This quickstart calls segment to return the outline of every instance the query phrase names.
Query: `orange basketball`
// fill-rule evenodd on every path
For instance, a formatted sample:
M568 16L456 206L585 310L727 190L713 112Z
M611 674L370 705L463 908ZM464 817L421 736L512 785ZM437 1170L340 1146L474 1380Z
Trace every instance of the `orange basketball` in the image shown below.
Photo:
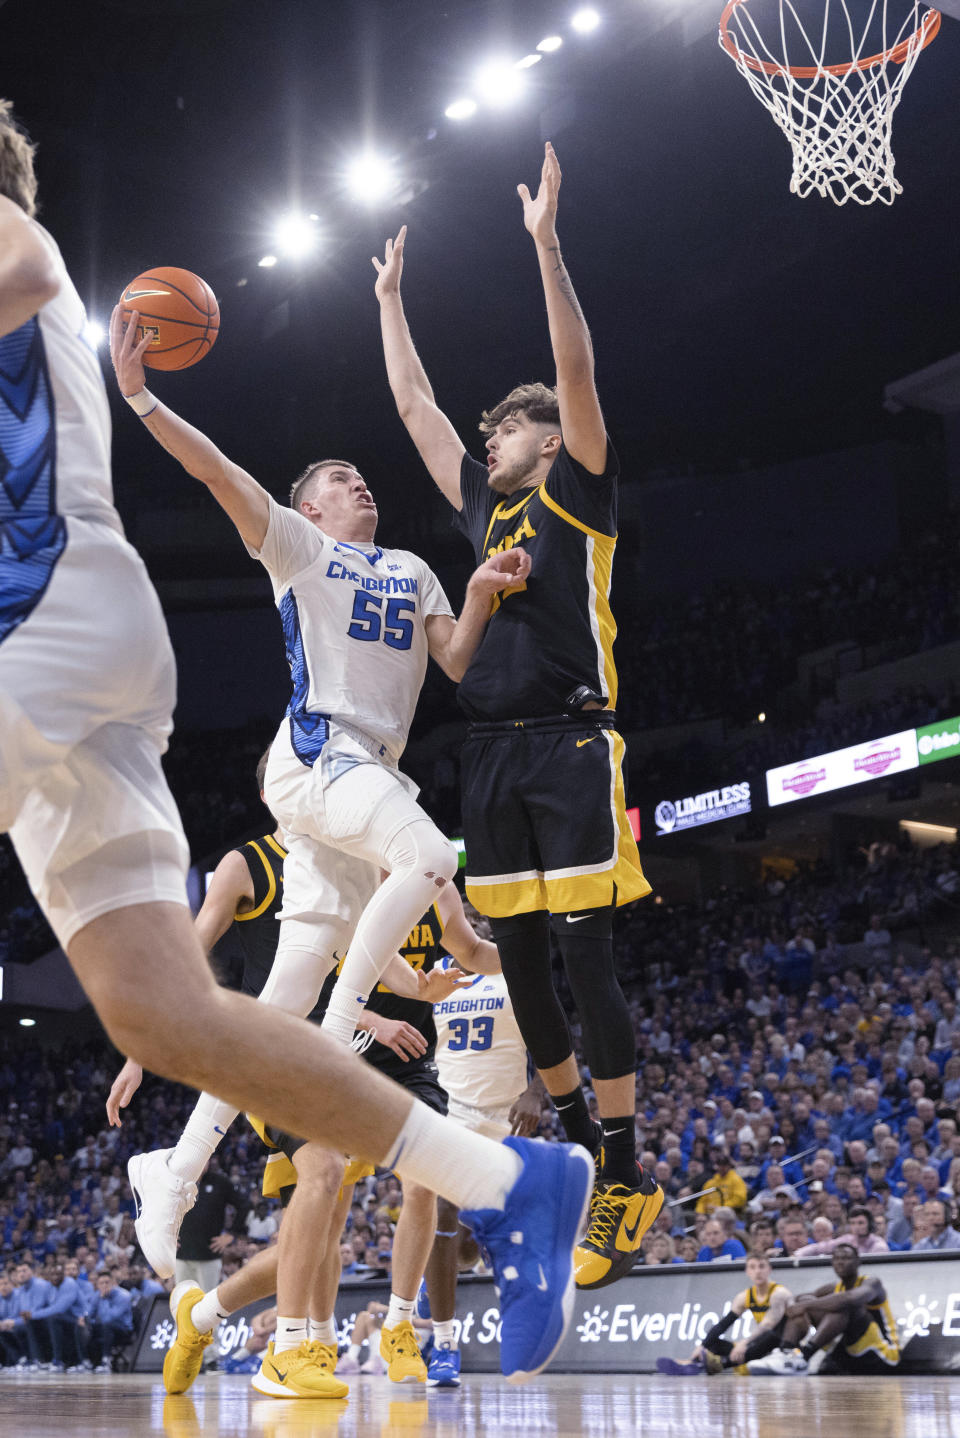
M208 353L216 340L219 328L219 307L213 292L203 279L190 271L174 267L159 267L140 274L127 285L119 301L128 323L131 312L138 311L138 339L149 333L153 338L143 357L143 365L161 370L183 369L196 363Z

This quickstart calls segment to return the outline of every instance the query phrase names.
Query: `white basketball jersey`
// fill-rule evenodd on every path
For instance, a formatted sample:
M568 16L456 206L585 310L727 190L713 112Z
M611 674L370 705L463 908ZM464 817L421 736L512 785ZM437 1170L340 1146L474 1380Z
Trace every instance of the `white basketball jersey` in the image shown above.
M498 1111L508 1108L527 1087L527 1055L502 974L478 975L470 987L461 989L434 1006L434 1018L438 1036L436 1054L440 1083L452 1100L480 1109ZM439 967L444 971L453 966L453 961L447 957Z
M441 585L424 561L408 551L383 549L372 543L348 543L332 539L300 514L271 501L268 527L261 551L250 550L268 568L282 621L294 691L288 709L294 750L303 763L312 766L323 747L331 718L358 729L384 747L384 757L395 765L404 749L427 665L428 649L424 620L433 614L453 615Z
M52 403L54 452L51 509L61 515L104 522L122 534L122 524L113 505L111 478L111 425L109 408L100 363L85 335L87 320L85 309L68 274L56 243L40 224L35 226L54 255L61 286L56 296L41 308L37 315L41 353L24 370L24 384L33 376L35 404L48 383Z

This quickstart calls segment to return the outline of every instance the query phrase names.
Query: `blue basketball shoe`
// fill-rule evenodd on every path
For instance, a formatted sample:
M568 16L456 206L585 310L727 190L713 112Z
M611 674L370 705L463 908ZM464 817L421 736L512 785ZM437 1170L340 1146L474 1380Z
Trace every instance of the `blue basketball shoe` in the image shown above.
M509 1382L523 1383L544 1369L558 1349L572 1316L574 1300L573 1249L579 1239L593 1185L594 1163L587 1151L581 1147L510 1137L503 1141L521 1157L524 1165L502 1209L463 1210L461 1216L489 1250L500 1301L501 1331L501 1370Z
M431 1319L432 1316L426 1281L422 1278L415 1304L415 1312L418 1317L425 1320Z
M428 1364L427 1385L433 1387L456 1387L460 1385L460 1352L446 1344L433 1347Z

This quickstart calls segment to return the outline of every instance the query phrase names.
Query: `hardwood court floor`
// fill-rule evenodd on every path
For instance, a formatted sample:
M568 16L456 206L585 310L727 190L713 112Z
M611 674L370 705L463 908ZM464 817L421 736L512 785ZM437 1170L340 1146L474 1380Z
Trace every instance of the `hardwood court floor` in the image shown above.
M960 1438L960 1413L955 1380L947 1377L766 1379L733 1378L670 1380L654 1376L548 1374L520 1389L488 1375L467 1375L459 1391L393 1387L383 1378L360 1377L351 1384L350 1401L276 1400L257 1396L244 1376L202 1376L188 1396L168 1398L154 1375L0 1376L0 1432L13 1438L204 1438L246 1438L246 1434L275 1438L435 1438L509 1434L513 1438L621 1438L822 1438Z

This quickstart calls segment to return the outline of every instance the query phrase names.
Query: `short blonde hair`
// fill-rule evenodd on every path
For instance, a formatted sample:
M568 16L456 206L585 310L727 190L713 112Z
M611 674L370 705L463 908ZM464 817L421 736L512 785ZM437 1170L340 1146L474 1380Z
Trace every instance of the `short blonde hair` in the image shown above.
M0 99L0 192L19 206L31 217L35 216L37 184L34 167L35 147L13 117L12 102Z

